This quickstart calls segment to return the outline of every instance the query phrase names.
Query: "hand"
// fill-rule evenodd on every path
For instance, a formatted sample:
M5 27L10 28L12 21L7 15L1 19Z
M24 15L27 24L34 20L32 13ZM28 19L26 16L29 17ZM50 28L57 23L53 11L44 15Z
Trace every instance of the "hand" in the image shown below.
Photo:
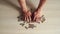
M25 11L23 15L24 15L24 20L28 22L31 22L31 12L29 11Z
M34 15L33 21L39 22L41 18L41 12L40 11L36 11L35 10Z

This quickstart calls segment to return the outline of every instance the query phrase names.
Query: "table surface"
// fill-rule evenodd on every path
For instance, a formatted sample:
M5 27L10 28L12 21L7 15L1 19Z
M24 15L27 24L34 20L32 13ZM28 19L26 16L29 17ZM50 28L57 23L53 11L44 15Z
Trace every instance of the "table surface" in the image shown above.
M17 0L12 1L14 0L0 0L0 34L60 34L60 0L47 0L47 1L42 11L46 18L46 21L44 23L38 24L37 23L37 27L33 29L26 29L18 24L22 23L22 21L18 22L17 19L18 21L17 16L19 16L19 10L16 8L20 6L19 5L17 1ZM37 2L36 1L36 3L37 3Z

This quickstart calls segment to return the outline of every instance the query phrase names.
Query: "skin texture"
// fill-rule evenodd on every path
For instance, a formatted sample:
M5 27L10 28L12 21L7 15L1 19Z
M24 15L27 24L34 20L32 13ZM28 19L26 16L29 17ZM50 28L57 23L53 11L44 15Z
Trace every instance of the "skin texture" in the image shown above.
M41 11L43 6L46 1L47 0L40 0L38 7L34 13L34 19L33 20L37 22L40 21L41 17Z
M24 17L25 21L30 22L32 20L31 16L33 15L35 17L33 17L33 21L37 21L36 22L40 21L40 20L41 14L40 16L41 12L42 9L40 8L42 8L46 1L47 0L40 0L38 7L34 12L32 15L31 11L27 8L26 4L26 0L18 0L20 5L23 11L24 15Z

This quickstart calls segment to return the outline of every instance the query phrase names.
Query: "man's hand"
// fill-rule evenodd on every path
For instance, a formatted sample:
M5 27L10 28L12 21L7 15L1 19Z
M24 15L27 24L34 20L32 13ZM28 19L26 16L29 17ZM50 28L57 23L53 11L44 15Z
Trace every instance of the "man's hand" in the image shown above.
M41 12L40 11L36 11L35 10L34 15L33 21L39 22L41 18Z
M31 12L29 11L25 11L23 15L24 15L24 17L25 21L30 22L31 22Z

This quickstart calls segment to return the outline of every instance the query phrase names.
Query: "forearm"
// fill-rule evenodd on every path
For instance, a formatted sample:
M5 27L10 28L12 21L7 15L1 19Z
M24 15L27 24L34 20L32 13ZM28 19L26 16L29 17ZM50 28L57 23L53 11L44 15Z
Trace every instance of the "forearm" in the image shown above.
M18 0L20 5L22 9L22 10L26 12L27 10L27 8L25 0Z
M37 11L41 10L46 1L47 0L40 0L37 10L39 10Z

